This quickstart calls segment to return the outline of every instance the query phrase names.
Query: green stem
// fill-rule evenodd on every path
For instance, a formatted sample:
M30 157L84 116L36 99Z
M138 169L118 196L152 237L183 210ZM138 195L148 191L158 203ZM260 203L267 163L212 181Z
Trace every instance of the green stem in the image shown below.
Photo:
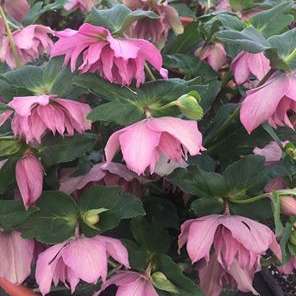
M155 81L156 79L154 75L148 65L147 66L146 62L144 66L147 73L151 80Z
M248 199L240 200L231 200L232 203L241 204L248 204L253 203L257 201L265 198L270 197L270 194L266 193L265 194L259 195Z
M296 49L294 49L291 54L290 54L285 58L285 62L288 64L296 58Z
M7 19L3 9L1 5L0 7L0 16L3 20L5 28L9 43L10 46L14 57L15 58L16 66L17 68L21 66L21 64L19 56L17 52L17 50L14 42L13 35L8 22L8 19Z

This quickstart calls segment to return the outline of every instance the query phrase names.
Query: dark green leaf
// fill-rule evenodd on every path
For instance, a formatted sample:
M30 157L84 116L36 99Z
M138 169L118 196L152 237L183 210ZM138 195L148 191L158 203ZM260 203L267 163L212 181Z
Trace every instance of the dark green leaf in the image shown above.
M15 166L17 159L13 157L10 157L5 163L0 170L0 194L4 194L7 190L15 181Z
M76 135L72 137L65 137L49 136L45 138L39 151L43 161L47 166L51 166L55 164L67 162L72 161L81 156L85 153L91 151L94 147L96 140L96 136L93 134L89 134L87 133L82 135ZM75 149L72 148L75 147Z
M114 33L121 33L125 31L133 22L142 18L158 19L160 17L151 11L147 11L139 10L132 11L126 6L121 4L117 4L111 8L103 10L93 9L87 17L85 21L92 24L99 26L103 26L109 29Z
M56 191L47 191L42 194L36 205L36 207L39 211L30 216L26 223L22 225L21 230L22 233L25 238L33 238L41 242L49 244L53 244L65 241L74 235L76 225L78 221L78 209L74 201L69 196L64 193Z
M19 152L24 148L24 144L16 139L12 137L0 137L0 157L6 157L17 154Z
M191 203L191 207L190 207L197 216L203 216L216 213L216 214L220 214L222 213L224 208L223 201L224 200L216 198L212 197L214 198L200 198L195 200Z

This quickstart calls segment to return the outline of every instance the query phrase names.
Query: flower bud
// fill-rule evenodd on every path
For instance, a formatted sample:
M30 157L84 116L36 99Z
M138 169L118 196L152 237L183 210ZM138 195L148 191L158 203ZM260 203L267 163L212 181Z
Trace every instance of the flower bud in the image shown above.
M196 92L190 92L190 93L183 95L179 98L177 99L175 104L186 117L190 119L196 120L200 120L203 116L204 113L202 107L198 104L201 99L200 95Z
M94 228L96 227L94 226L100 222L100 214L104 212L108 211L108 209L102 208L98 209L93 209L86 212L82 215L83 222L89 226L89 227Z
M281 196L281 212L286 215L289 216L296 216L296 201L295 197L291 196Z
M289 143L285 145L284 149L287 155L288 155L294 160L296 160L296 148L294 144L290 143Z
M166 276L166 275L161 272L154 272L151 277L152 279L153 285L160 290L172 293L178 293L178 289L177 288Z

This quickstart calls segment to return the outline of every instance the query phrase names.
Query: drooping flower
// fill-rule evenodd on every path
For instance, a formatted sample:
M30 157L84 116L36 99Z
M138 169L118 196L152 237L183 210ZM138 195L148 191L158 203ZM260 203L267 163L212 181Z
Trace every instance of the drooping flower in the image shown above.
M23 158L19 159L16 164L16 179L19 190L24 204L26 208L35 203L37 199L41 196L43 188L43 182L44 170L42 165L38 158L29 152L24 155Z
M231 65L231 70L233 71L235 82L239 85L247 82L251 74L255 76L257 79L262 80L269 71L271 69L270 65L270 61L265 57L263 53L256 53L240 52L234 59Z
M116 285L118 288L116 294L116 296L159 296L152 284L151 280L144 274L128 271L118 272L118 273L114 275L104 283L100 291L93 295L98 296L107 288L112 285Z
M292 274L295 269L296 271L296 257L292 257L287 263L282 266L278 268L280 272L281 272L288 275L288 274Z
M173 7L166 1L161 2L156 0L149 1L143 0L124 0L123 3L133 10L139 9L152 11L156 13L159 17L159 19L151 19L147 18L141 19L137 21L132 24L129 30L129 36L136 38L142 38L148 40L162 48L167 38L170 29L173 29L176 34L182 34L184 30L179 17L177 10Z
M200 48L196 50L195 54L199 59L208 63L215 71L219 71L226 62L227 60L227 55L223 45L220 43L213 43L215 44L208 45L200 49Z
M69 284L72 293L74 292L76 287L80 280L94 284L101 278L103 282L106 280L108 269L108 257L110 256L116 261L126 267L129 267L128 256L128 252L122 243L117 239L110 238L105 236L98 235L91 238L82 237L67 241L53 246L44 251L38 256L36 268L36 280L39 286L41 293L44 295L50 292L52 281L56 286L61 280L65 285Z
M29 4L27 0L5 0L1 2L3 2L3 6L4 10L7 14L13 18L18 21L21 21L27 14L30 8Z
M89 105L87 104L71 100L58 98L56 96L44 95L38 96L16 97L11 101L9 102L8 106L14 110L14 115L12 121L12 128L14 135L24 138L27 143L41 142L41 138L50 130L53 134L68 135L73 136L75 131L81 133L91 128L91 124L86 118L91 109Z
M38 58L43 54L49 54L50 51L53 45L53 41L51 39L49 35L54 33L50 28L42 25L30 25L22 29L17 30L13 32L13 37L14 45L16 53L14 51L7 36L2 38L2 45L0 49L0 61L4 62L12 69L16 67L33 61Z
M263 156L265 159L265 163L267 164L271 164L279 162L281 160L283 153L282 149L277 142L273 141L272 141L264 147L263 148L255 147L253 151L254 154L257 155Z
M261 269L260 260L261 256L265 254L269 248L281 259L281 251L274 234L267 226L247 218L239 216L221 215L212 215L186 221L181 227L181 233L179 237L179 246L180 250L187 242L187 252L193 264L203 259L206 264L199 270L199 274L201 286L206 296L219 296L224 286L236 287L243 292L251 292L257 294L252 285L254 274Z
M203 149L202 144L202 136L198 129L197 122L189 120L183 120L178 118L168 117L160 118L148 118L120 130L112 134L107 143L105 149L107 163L111 161L119 149L121 149L123 157L128 168L135 172L139 175L144 174L145 170L149 168L150 174L154 173L161 156L164 155L170 161L183 165L188 153L192 155L200 154Z
M122 38L114 38L110 32L106 28L85 23L80 27L78 31L67 29L56 34L60 38L55 44L51 53L52 56L60 56L65 55L65 64L70 63L72 72L77 69L82 73L90 72L91 73L97 73L109 82L124 85L130 85L135 78L138 88L145 80L145 74L144 69L145 63L149 63L160 73L163 78L167 78L167 71L162 67L163 61L159 50L150 42L142 39ZM82 57L82 63L77 65L78 57Z
M88 12L93 8L95 4L95 0L68 0L64 6L64 9L69 11L72 10L76 10L78 9L82 11L83 12Z
M108 163L100 163L95 165L91 168L87 174L79 176L73 177L66 176L62 178L60 185L60 191L70 194L74 193L87 187L92 184L110 186L120 186L124 191L134 193L139 193L141 185L144 181L144 179L139 177L135 174L129 170L124 165L119 163L110 162Z
M249 134L262 123L267 122L272 126L276 128L278 126L287 126L294 129L295 127L295 120L294 122L289 119L289 113L294 114L295 116L296 108L296 73L276 73L263 85L248 91L247 95L242 104L240 112L240 119Z
M26 240L22 238L20 233L15 231L8 233L0 231L0 258L1 264L0 273L0 277L4 278L11 282L11 283L20 284L30 275L31 271L31 266L33 258L34 248L34 241L30 240Z

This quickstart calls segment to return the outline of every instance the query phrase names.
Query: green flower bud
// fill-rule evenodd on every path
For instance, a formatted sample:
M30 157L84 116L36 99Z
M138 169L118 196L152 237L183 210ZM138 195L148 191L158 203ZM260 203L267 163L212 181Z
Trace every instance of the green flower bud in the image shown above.
M84 223L88 225L90 227L95 229L95 225L99 223L100 221L100 214L104 212L108 211L108 209L102 208L98 209L93 209L86 212L82 215L82 219Z
M175 294L178 294L179 292L177 288L166 276L166 275L161 272L154 272L151 277L152 279L153 284L157 289Z
M191 92L189 93L184 95L178 98L175 102L175 104L180 110L187 118L195 120L199 120L203 117L204 113L202 107L198 104L201 99L200 95L196 92Z

